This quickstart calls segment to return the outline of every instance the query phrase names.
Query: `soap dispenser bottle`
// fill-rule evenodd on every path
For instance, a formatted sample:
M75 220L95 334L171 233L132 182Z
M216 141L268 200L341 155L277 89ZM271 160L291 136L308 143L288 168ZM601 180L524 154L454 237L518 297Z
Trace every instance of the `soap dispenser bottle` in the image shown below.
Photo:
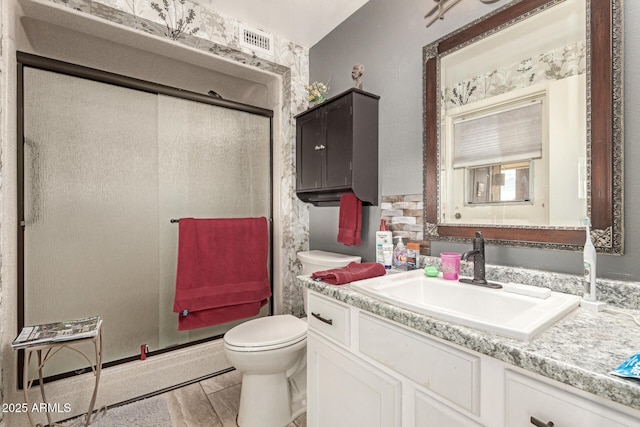
M393 261L394 259L394 267L402 270L406 270L407 266L407 251L405 246L402 240L402 237L399 237L399 241L394 250Z

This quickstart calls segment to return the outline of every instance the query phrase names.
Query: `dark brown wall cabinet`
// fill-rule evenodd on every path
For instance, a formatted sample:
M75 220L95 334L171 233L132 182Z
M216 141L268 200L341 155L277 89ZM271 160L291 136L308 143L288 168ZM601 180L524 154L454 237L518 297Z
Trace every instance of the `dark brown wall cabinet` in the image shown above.
M340 196L346 192L352 192L362 201L363 205L377 205L378 193L378 96L352 88L296 116L296 149L297 195L301 200L318 206L327 205L338 205Z

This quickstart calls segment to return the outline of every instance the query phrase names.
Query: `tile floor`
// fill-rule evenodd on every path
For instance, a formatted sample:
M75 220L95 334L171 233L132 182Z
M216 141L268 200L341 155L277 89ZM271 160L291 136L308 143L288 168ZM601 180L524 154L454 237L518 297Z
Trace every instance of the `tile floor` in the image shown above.
M175 390L162 394L170 410L173 427L198 427L202 426L213 427L237 427L236 420L239 405L241 385L241 375L236 370ZM286 427L306 427L306 415L304 414Z

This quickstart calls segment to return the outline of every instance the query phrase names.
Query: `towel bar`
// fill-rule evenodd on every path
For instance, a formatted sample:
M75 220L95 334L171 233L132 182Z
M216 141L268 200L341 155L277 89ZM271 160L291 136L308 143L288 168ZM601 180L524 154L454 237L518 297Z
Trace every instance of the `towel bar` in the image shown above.
M170 219L170 223L179 223L180 220L178 219ZM272 218L268 218L266 219L270 222L272 222Z

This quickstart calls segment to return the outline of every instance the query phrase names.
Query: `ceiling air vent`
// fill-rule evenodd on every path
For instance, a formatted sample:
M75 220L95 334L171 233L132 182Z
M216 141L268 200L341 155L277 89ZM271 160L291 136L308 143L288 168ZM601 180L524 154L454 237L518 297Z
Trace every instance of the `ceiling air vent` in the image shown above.
M273 36L269 33L240 24L240 45L246 49L252 52L254 51L263 53L273 56Z

